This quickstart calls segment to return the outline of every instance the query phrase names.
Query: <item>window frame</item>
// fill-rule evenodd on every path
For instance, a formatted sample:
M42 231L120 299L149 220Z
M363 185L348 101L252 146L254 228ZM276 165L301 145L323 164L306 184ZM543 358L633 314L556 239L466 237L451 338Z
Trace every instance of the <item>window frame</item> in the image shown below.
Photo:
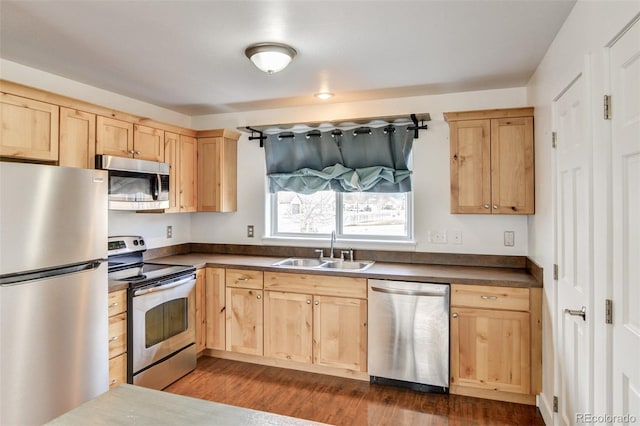
M344 233L344 219L343 215L344 207L344 200L343 193L339 192L334 192L336 209L335 224L336 240L351 241L401 243L413 242L414 234L414 216L413 203L414 191L408 191L406 201L406 228L407 232L405 236L395 235L374 235L348 234ZM284 238L314 240L325 239L329 237L330 233L323 233L311 234L288 232L279 232L277 228L278 222L278 212L277 193L267 193L267 199L269 206L269 238Z

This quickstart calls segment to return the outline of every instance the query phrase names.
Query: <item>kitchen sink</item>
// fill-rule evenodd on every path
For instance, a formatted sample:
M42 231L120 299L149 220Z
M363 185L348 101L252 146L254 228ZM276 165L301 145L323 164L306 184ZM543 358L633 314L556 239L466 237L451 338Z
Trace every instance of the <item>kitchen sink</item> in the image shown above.
M349 261L337 259L303 258L292 257L273 263L273 266L298 268L307 269L320 269L343 270L348 270L355 271L364 270L370 267L374 264L374 261Z
M368 268L373 265L374 261L346 261L339 260L335 261L330 261L320 265L320 268L327 269L334 269L357 270L363 270Z
M288 258L281 261L274 263L273 266L301 267L306 268L311 268L321 266L324 262L319 259L315 258Z

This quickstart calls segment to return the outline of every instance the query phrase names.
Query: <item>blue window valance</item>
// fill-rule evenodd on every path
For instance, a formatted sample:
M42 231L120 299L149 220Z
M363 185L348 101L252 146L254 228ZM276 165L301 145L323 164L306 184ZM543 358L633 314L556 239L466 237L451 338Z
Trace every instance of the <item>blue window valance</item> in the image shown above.
M363 127L346 130L313 130L305 132L288 132L269 135L265 142L265 151L269 192L288 191L306 194L327 190L333 190L337 192L374 192L399 193L411 191L411 172L408 167L413 143L413 133L407 130L408 126L388 125L384 127Z

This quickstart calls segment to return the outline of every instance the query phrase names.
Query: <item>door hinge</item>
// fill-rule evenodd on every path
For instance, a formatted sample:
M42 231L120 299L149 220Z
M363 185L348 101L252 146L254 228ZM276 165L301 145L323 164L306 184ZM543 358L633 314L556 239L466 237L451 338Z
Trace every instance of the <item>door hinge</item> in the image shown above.
M604 95L604 119L607 120L611 120L612 113L611 110L611 96L609 95Z
M554 130L554 132L552 132L552 148L556 148L557 146L557 134Z
M613 324L613 303L611 299L605 299L605 323L608 324Z
M553 278L554 280L558 280L559 278L559 271L558 266L559 265L555 264L553 266Z
M559 410L558 405L558 398L559 397L555 396L553 398L553 411L554 413L558 413Z

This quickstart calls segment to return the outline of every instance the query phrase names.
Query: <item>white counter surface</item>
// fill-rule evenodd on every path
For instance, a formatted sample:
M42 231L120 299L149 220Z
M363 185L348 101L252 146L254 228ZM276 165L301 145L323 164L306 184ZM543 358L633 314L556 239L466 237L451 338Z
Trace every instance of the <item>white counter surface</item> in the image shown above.
M105 426L134 425L138 426L185 425L263 426L276 425L294 426L311 425L322 425L320 423L249 409L187 397L126 384L122 384L51 421L46 425L84 426L90 424L94 426Z

